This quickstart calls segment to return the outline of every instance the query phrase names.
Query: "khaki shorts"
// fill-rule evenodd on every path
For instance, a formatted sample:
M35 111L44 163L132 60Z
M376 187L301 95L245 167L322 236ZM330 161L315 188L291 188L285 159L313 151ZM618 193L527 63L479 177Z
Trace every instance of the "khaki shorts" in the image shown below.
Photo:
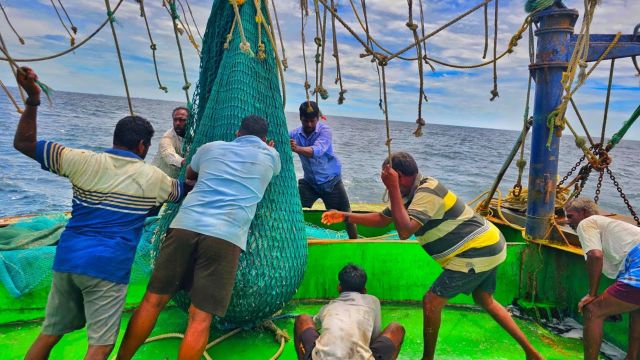
M148 287L148 292L164 295L172 295L179 290L189 291L192 305L200 310L223 317L230 302L236 275L241 248L225 240L184 229L170 228L163 242Z
M54 270L51 289L46 306L46 313L42 333L48 335L60 336L87 326L89 345L110 345L115 344L119 331L122 312L124 307L127 288L127 284L120 284L84 275L56 272Z

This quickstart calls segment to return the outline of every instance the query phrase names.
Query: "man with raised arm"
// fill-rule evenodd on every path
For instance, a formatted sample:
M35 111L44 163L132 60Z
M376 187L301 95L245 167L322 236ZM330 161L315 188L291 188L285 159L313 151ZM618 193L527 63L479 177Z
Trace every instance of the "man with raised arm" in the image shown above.
M541 359L541 355L536 351L503 306L493 299L496 285L497 266L506 259L506 242L499 230L491 223L477 214L452 192L435 178L422 176L413 157L405 152L396 152L383 162L381 178L389 193L390 205L379 213L360 214L330 211L323 214L322 221L327 224L343 221L374 227L384 227L393 222L402 240L414 235L425 251L442 266L443 270L423 299L424 329L424 346L423 359L433 359L435 352L442 311L449 299L461 293L472 294L474 301L483 308L517 341L524 351L527 359Z
M578 310L584 314L583 340L584 344L584 358L589 360L598 358L602 341L604 320L610 316L625 313L630 313L628 351L625 359L634 360L638 359L640 354L640 228L622 221L599 215L597 204L591 200L583 198L576 198L565 205L565 212L569 225L576 230L585 256L589 283L588 293L581 300L578 305ZM603 292L598 295L601 274L616 281Z
M37 110L40 103L40 89L36 83L37 75L31 69L24 67L18 72L17 80L28 96L25 109L19 121L14 140L14 148L41 164L42 169L68 178L74 187L71 217L59 240L54 261L52 283L46 307L45 319L41 332L24 357L29 360L47 359L56 343L67 333L87 326L89 345L85 359L106 359L112 350L118 334L131 268L147 214L150 210L166 201L179 201L184 193L184 186L155 167L144 162L154 130L148 121L138 116L128 116L118 121L114 132L113 147L102 152L73 149L54 142L37 140L36 131Z
M250 225L260 202L270 181L279 174L281 167L279 154L266 139L268 128L267 120L253 114L242 120L236 139L232 142L216 141L201 146L192 158L186 173L187 180L197 180L193 191L186 197L161 245L160 252L146 292L140 305L131 318L118 354L118 360L130 360L152 331L160 312L175 293L182 289L190 293L191 303L187 328L178 353L178 359L200 359L206 346L213 315L224 317L231 299L240 253L245 249Z
M182 150L183 144L183 139L186 132L186 126L189 115L189 109L183 106L178 106L172 112L172 128L166 131L163 135L159 143L157 152L153 160L152 164L160 169L172 178L177 178L181 167L184 165L185 161Z
M366 287L367 275L363 269L353 264L348 264L339 272L338 277L339 282L338 289L340 296L323 307L316 316L302 315L296 317L294 330L295 334L295 346L299 360L320 360L339 359L362 360L392 360L397 358L404 338L405 330L400 324L394 323L389 324L383 331L381 327L381 309L379 300L374 296L366 294Z
M292 151L299 155L305 177L301 178L298 185L301 202L303 207L310 208L318 198L322 199L327 210L351 211L349 199L342 181L341 174L342 165L333 150L331 128L325 124L319 122L321 113L316 101L304 101L299 108L301 126L290 132L290 143ZM357 230L355 224L345 224L349 238L357 239Z

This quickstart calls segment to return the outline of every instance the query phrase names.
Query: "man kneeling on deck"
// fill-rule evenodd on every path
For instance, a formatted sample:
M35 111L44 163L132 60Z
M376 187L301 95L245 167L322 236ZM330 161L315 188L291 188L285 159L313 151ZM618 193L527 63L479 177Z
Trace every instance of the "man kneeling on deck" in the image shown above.
M603 321L610 316L630 312L628 353L625 359L634 360L638 359L640 354L640 228L622 221L599 215L597 204L589 199L577 198L565 205L565 210L567 219L571 227L576 230L586 258L589 283L589 291L578 304L579 312L584 311L584 358L589 360L598 358L603 336ZM601 273L610 278L617 281L598 296L598 292Z
M256 208L273 176L279 175L281 167L279 154L273 147L273 142L266 144L268 125L263 118L253 115L243 119L235 140L231 142L216 141L200 146L187 169L186 178L197 181L193 190L186 198L178 212L161 246L159 255L145 295L139 307L131 318L118 354L118 359L131 359L152 331L160 312L173 295L181 288L190 292L191 302L187 329L179 350L178 359L200 359L206 347L213 314L224 317L231 299L240 253L245 248L250 224L256 212Z
M144 162L154 131L150 123L139 116L128 116L117 122L113 137L113 148L97 152L69 148L54 142L36 140L37 107L40 103L40 88L36 84L37 76L30 68L22 67L17 76L18 82L28 95L25 110L20 119L14 139L14 148L40 163L43 169L68 178L73 186L72 214L57 246L53 267L52 283L46 307L45 318L41 333L25 355L28 360L47 359L52 349L65 334L86 326L89 345L85 359L107 359L117 339L131 268L147 214L154 207L166 201L179 201L183 193L183 185L155 167Z
M299 360L347 359L352 360L388 360L397 359L405 332L404 328L396 323L392 323L381 332L381 312L379 300L374 296L366 294L366 286L367 277L364 270L352 264L348 264L338 274L339 283L338 288L340 296L323 307L313 319L308 315L301 315L296 318L295 325L295 345ZM321 329L319 334L316 328L316 322Z
M379 213L360 214L330 211L324 213L322 219L325 225L343 221L374 227L385 227L393 221L401 239L406 239L414 234L426 252L439 262L444 269L423 298L424 324L424 348L423 359L433 359L441 320L441 313L448 300L461 293L472 293L474 301L485 309L522 347L528 359L541 359L540 354L535 350L504 307L494 300L492 295L495 291L497 267L506 257L506 243L500 231L492 224L477 214L436 179L422 176L413 157L404 151L391 154L391 164L385 159L381 176L389 194L390 206Z

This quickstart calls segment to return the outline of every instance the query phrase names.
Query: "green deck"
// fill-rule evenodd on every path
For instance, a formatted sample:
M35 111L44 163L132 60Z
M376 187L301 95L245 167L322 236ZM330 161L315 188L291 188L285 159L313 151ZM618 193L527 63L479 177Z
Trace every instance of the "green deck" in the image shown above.
M309 241L309 257L304 279L292 303L284 313L315 313L321 305L308 303L314 299L329 299L336 296L337 273L346 263L353 262L363 267L368 273L368 291L385 302L383 309L383 322L401 322L408 330L401 358L415 359L420 357L422 346L422 326L421 309L416 305L441 271L438 265L413 241ZM498 287L494 297L505 306L515 301L529 310L528 315L572 316L580 320L576 312L576 304L588 288L584 260L580 255L561 249L524 242L519 232L506 228L501 229L509 241L507 261L500 266L498 272ZM449 307L445 312L437 354L438 358L463 359L521 359L522 355L517 345L485 313ZM38 332L44 310L48 289L42 289L17 299L11 298L4 288L0 286L0 347L4 352L1 359L20 359ZM270 358L278 348L271 333L244 332L209 351L215 358L256 359ZM581 344L579 340L564 339L545 330L534 322L518 321L529 338L548 359L581 358ZM56 347L52 358L80 358L86 349L86 331L78 331L65 337L60 345ZM174 359L177 353L178 340L164 340L160 343L145 345L138 359ZM163 312L154 334L184 331L186 317L180 310L173 308ZM623 321L604 325L607 340L623 349L627 346L628 314ZM145 282L130 284L126 308L131 309L141 298L146 286ZM470 296L459 296L451 300L452 304L463 305L473 304ZM295 357L293 346L289 343L281 359L291 359ZM277 324L292 333L292 320L279 320ZM130 313L125 313L122 326L126 326ZM603 278L602 290L612 282ZM307 220L317 220L315 211ZM368 236L375 236L385 232L377 233L373 231ZM212 339L220 335L212 333Z
M469 309L447 308L443 316L443 321L436 355L438 359L522 359L523 355L518 345L484 313ZM210 349L209 354L215 359L268 359L277 351L278 347L271 332L245 331L235 335ZM406 327L407 333L399 359L419 359L422 354L422 312L419 307L410 305L384 304L383 309L383 323L400 322ZM542 328L535 323L517 320L518 324L547 359L577 359L581 357L582 347L580 340L562 338ZM31 322L18 325L0 326L0 341L3 351L2 359L21 359L39 331L39 322ZM57 345L52 354L52 359L81 359L86 349L86 331L78 331L67 336ZM135 359L176 359L180 339L166 339L142 346ZM186 323L186 316L181 310L170 308L162 313L152 336L183 331ZM287 310L291 313L316 313L321 304L299 304L290 306ZM293 335L293 319L276 320L276 325ZM295 349L290 341L279 359L295 359ZM122 323L120 336L121 338L131 313L126 313ZM217 338L221 333L212 333L210 340Z

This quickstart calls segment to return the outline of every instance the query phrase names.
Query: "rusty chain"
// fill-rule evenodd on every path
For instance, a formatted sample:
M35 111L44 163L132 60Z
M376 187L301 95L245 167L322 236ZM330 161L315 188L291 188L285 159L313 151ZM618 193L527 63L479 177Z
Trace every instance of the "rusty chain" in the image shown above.
M594 200L595 203L598 204L601 191L602 182L603 180L604 170L600 170L599 173L598 180L595 193Z
M640 226L640 220L638 216L629 201L626 195L623 191L620 185L613 174L613 172L608 168L610 167L606 167L606 170L608 174L612 180L614 185L619 193L620 196L623 200L628 209L636 222L637 225Z

